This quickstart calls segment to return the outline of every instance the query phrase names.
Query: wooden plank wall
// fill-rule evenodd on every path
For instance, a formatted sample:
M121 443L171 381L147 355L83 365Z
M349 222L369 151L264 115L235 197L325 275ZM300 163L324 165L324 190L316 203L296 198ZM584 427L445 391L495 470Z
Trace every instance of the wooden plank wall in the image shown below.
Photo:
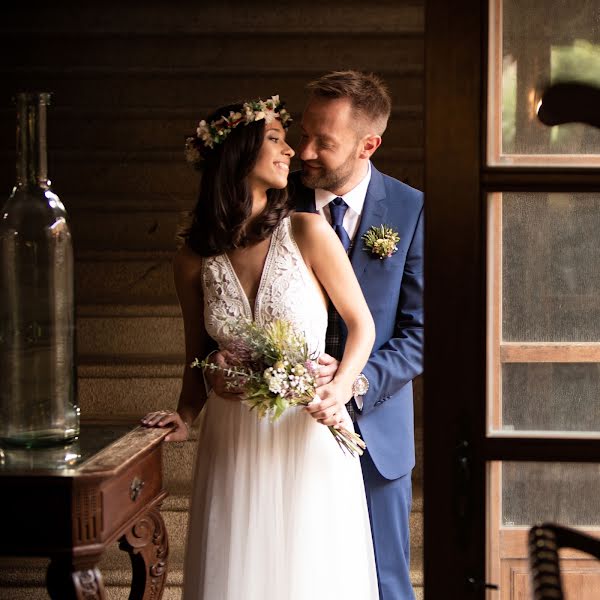
M375 71L386 78L394 98L393 118L376 161L379 168L419 188L422 183L423 2L400 1L350 2L326 0L313 10L300 5L259 6L226 1L207 6L202 3L144 3L143 9L117 2L46 4L35 12L28 3L5 14L0 24L2 51L0 61L4 91L0 98L0 136L2 153L1 188L8 191L13 181L14 114L9 94L24 87L54 91L54 102L50 116L50 161L52 178L70 208L112 207L116 210L151 206L170 209L187 207L195 192L195 177L181 159L182 140L203 114L226 100L280 94L295 115L302 109L304 83L328 70L348 67Z
M394 102L391 122L373 162L378 168L420 189L423 182L423 0L376 0L372 2L329 0L314 3L170 2L109 2L11 3L3 8L0 32L0 193L7 197L15 181L15 111L10 97L18 90L52 91L54 95L49 112L49 174L72 219L76 259L80 404L84 415L139 415L150 409L176 406L182 362L183 334L170 268L176 225L195 202L198 178L182 157L184 137L194 131L197 121L216 106L232 100L280 94L297 120L302 109L305 84L328 70L352 68L373 71L383 76L390 86ZM173 552L169 597L177 598L193 445L164 450L170 499L165 508ZM30 597L35 586L43 585L38 567L14 565L10 581L19 581L21 593L11 588L10 598ZM126 597L128 566L108 561L106 581ZM413 542L420 547L420 521L413 518ZM294 146L298 140L298 128L291 127L289 138Z

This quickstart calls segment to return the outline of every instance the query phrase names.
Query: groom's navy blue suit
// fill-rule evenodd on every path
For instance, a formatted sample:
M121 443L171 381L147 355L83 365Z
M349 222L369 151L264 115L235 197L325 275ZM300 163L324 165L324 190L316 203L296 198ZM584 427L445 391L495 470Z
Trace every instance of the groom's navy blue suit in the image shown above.
M363 371L369 381L369 390L363 398L363 409L356 414L358 428L369 449L361 459L376 555L381 600L406 600L414 597L410 582L409 517L412 498L411 485L411 472L415 464L412 379L423 371L423 193L379 172L371 164L371 177L350 259L375 322L376 338L373 351ZM370 226L389 225L399 233L398 251L391 257L380 259L364 249L362 236ZM303 186L296 171L290 179L290 191L297 211L316 212L314 191ZM346 330L342 322L342 344L345 340Z

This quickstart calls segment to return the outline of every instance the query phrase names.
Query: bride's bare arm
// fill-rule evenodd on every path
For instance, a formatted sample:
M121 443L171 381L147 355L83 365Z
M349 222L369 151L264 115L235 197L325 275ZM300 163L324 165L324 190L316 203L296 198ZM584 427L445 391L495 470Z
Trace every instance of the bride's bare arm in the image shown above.
M321 402L309 407L309 411L316 418L326 424L336 423L335 417L352 396L352 385L369 358L375 338L375 329L372 317L349 260L336 234L324 218L318 215L305 213L296 213L292 218L294 235L305 262L331 300L347 327L348 333L344 353L332 382L318 389Z
M183 317L185 342L185 364L177 412L156 411L147 414L141 421L148 426L160 426L175 425L174 431L167 436L166 441L181 441L188 438L189 429L206 401L206 392L201 369L190 366L195 358L201 359L206 355L207 335L204 324L201 278L202 259L188 248L184 246L175 256L173 263L175 286Z

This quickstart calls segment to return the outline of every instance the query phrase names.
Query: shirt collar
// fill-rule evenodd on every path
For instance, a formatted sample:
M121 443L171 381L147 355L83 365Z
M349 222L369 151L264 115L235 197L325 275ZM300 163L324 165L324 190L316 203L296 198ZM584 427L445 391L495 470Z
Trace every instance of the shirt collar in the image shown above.
M371 164L369 160L367 174L356 186L342 197L351 209L359 215L361 215L367 191L371 176ZM328 191L318 188L315 191L315 204L317 211L321 210L330 202L338 196Z

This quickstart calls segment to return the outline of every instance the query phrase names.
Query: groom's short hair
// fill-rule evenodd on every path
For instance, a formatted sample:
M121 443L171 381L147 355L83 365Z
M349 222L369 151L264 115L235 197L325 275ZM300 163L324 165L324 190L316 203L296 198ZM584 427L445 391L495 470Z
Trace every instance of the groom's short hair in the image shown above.
M341 98L348 98L354 110L373 126L377 135L382 135L386 128L391 111L391 97L387 86L383 80L373 73L368 73L352 70L330 72L309 83L306 87L311 97L336 99Z

